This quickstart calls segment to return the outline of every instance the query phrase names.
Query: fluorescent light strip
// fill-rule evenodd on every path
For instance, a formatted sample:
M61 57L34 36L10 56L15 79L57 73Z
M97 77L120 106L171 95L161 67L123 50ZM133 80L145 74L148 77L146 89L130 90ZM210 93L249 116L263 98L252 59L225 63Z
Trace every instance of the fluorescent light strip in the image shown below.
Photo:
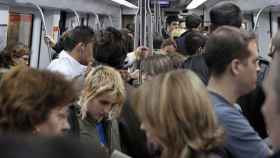
M192 0L191 2L187 7L187 9L194 9L201 5L202 4L208 0Z
M138 7L131 3L125 0L113 0L111 1L121 4L119 5L123 5L130 8L137 9Z

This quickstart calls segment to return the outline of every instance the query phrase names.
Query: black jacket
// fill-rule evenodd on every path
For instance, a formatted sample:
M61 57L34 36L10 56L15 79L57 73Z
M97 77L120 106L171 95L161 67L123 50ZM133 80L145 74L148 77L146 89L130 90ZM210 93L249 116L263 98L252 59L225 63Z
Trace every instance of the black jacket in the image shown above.
M261 109L265 99L265 95L262 88L262 84L269 71L269 63L266 59L260 58L259 65L260 63L260 70L257 75L257 84L256 89L251 92L250 93L239 98L237 102L241 107L244 115L245 115L251 125L258 133L262 138L266 138L268 136L267 133L263 116L261 112Z
M280 151L276 152L275 151L275 155L274 153L271 157L268 158L280 158Z
M209 77L208 67L207 66L205 60L205 54L201 54L197 55L191 56L186 59L183 64L183 68L185 69L189 69L196 73L201 80L202 80L205 85L207 85Z
M190 32L189 30L185 32L178 38L176 40L177 51L181 53L182 54L187 54L186 45L186 37L191 31Z

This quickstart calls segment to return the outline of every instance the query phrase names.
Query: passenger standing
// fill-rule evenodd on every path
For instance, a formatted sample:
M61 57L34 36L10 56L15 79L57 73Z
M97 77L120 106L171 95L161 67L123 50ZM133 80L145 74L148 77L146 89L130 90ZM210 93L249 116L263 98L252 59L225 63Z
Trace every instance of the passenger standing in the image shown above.
M225 25L231 26L239 28L241 27L242 19L242 14L240 8L236 5L235 4L226 2L227 3L220 3L214 6L210 11L210 20L211 24L210 27L211 32L212 32L219 27ZM195 55L193 58L187 59L183 65L184 68L187 68L193 70L201 79L207 86L208 82L209 76L208 68L205 62L205 54L201 54L199 55ZM201 49L203 45L203 40L202 36L193 34L193 37L188 40L194 41L191 43L198 43L194 45L201 46L199 47L194 47L190 44L189 50L194 53L203 53L198 50L204 50L202 49ZM186 18L186 25L189 25L190 28L194 28L194 26L199 26L199 17L191 14L190 18ZM182 44L181 44L177 42L178 47L180 48ZM187 32L182 36L187 36L188 34L188 30ZM186 46L187 46L190 41L186 41ZM206 40L205 38L204 41Z
M123 109L118 119L120 134L122 145L122 151L132 157L136 158L140 158L144 157L149 158L150 156L148 153L146 146L146 142L144 133L140 130L140 126L139 122L131 104L128 96L124 102ZM127 54L127 49L124 49L124 47L120 32L114 28L110 27L97 33L97 39L95 45L93 54L95 61L100 64L107 65L115 68L123 74L123 80L125 80L128 73L127 70L122 69L125 63L125 58ZM134 87L130 86L129 84L125 84L125 90L128 95L129 96L133 93ZM137 58L141 58L139 52L140 48L136 50Z
M191 38L187 35L192 32L196 32L199 33L199 29L201 26L202 20L199 16L195 14L190 14L192 15L187 15L185 19L185 23L186 25L187 31L183 33L180 37L176 39L177 51L184 55L195 54L191 52L190 53L188 48L192 46L192 44L187 42L188 38ZM203 36L202 33L201 36Z
M160 54L155 54L157 55L150 56L145 59L141 62L141 70L140 70L142 73L142 80L145 81L153 79L153 78L162 73L166 73L175 69L175 63L173 66L173 62L169 56Z
M65 79L63 75L45 70L42 71L26 67L16 67L4 75L1 81L0 86L0 131L1 135L20 135L22 134L33 135L54 136L61 135L70 128L67 120L67 109L77 96L75 89L73 87L73 83Z
M178 17L173 15L174 16L168 16L166 19L166 29L165 31L163 27L162 31L162 35L164 39L172 38L171 37L171 35L174 30L178 28L179 24L179 20Z
M274 151L274 155L270 157L273 158L279 158L280 156L280 134L279 136L280 128L279 124L280 118L280 110L279 103L280 86L279 82L280 58L279 54L280 52L280 32L278 32L274 38L272 43L273 47L271 48L273 48L271 53L274 54L274 58L272 62L272 66L268 75L264 83L264 89L266 97L262 111L265 117L265 120L270 139L271 137L272 144Z
M259 58L260 70L257 75L257 85L255 90L248 94L240 97L237 101L237 102L241 107L244 114L246 116L250 123L259 134L263 138L267 137L267 134L265 128L263 117L261 114L261 107L263 103L264 99L264 95L261 86L262 80L268 71L267 71L269 67L269 63L261 58ZM232 26L238 28L240 28L242 23L242 12L240 8L236 5L235 4L226 2L226 3L223 2L216 5L212 8L210 12L211 30L212 31L223 25L227 25Z
M246 158L250 157L259 158L265 158L269 156L270 151L267 145L259 136L251 126L242 113L239 106L235 104L239 97L248 93L256 88L257 76L257 71L259 71L257 48L256 40L256 36L245 31L242 31L236 28L226 26L222 26L215 31L210 37L206 45L206 62L209 67L211 76L208 85L209 92L217 115L220 123L222 124L226 132L226 143L225 148L232 157L239 158Z
M50 64L49 63L48 69L52 71L56 71L61 73L65 75L68 79L73 79L78 78L84 76L85 72L86 72L87 66L92 60L92 56L93 44L94 33L92 29L88 27L84 26L79 26L75 28L74 28L65 39L64 42L64 49L59 55L58 59L53 60Z
M6 49L11 56L12 60L13 60L14 66L23 64L24 65L28 65L29 63L29 58L30 52L29 54L29 49L25 44L21 43L17 43L9 45Z
M46 44L48 44L55 52L54 56L53 54L53 59L56 59L58 56L60 52L64 50L64 41L69 34L70 31L65 31L67 32L64 32L60 38L59 37L58 42L55 42L49 35L45 35L44 39Z
M1 51L0 54L0 80L5 72L6 73L10 68L11 68L15 65L14 61L11 56L9 52L10 51L8 51L5 49Z
M109 27L104 30L97 32L96 38L96 42L94 46L93 52L93 56L95 60L99 63L108 65L117 69L119 69L123 68L125 59L127 55L128 51L128 50L125 45L125 42L120 31L112 27Z
M207 40L207 37L196 31L194 31L190 32L184 36L185 38L186 46L185 48L187 52L187 54L184 54L187 58L182 65L184 66L182 67L186 69L190 69L193 71L198 75L205 85L207 85L209 76L208 69L204 59L206 54L204 52L204 47Z
M119 115L122 109L123 104L125 99L125 89L123 81L120 74L114 69L110 67L106 66L97 66L90 71L86 77L85 82L84 88L81 95L80 99L79 104L81 108L81 117L79 121L80 129L80 137L82 141L95 143L105 147L108 149L109 153L111 153L115 150L121 151L121 146L119 130L119 125L116 119Z
M176 53L176 45L175 41L169 38L169 39L164 40L161 45L161 47L159 53L163 54L164 55L175 53Z
M161 158L179 158L185 148L187 148L192 151L191 156L185 155L182 156L188 158L193 158L199 155L212 155L220 154L218 148L223 144L223 131L218 124L213 108L205 87L198 77L193 72L184 70L179 70L162 74L143 84L137 91L134 98L134 101L137 108L137 112L142 122L141 127L146 133L147 139L152 142L160 145L162 149Z

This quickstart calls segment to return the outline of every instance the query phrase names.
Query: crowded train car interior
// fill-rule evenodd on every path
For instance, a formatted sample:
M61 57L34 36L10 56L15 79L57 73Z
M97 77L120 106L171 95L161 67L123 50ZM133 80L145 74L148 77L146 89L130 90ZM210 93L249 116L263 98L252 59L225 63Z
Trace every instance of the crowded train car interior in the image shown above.
M280 0L0 0L0 156L10 158L135 158L280 158L280 70Z

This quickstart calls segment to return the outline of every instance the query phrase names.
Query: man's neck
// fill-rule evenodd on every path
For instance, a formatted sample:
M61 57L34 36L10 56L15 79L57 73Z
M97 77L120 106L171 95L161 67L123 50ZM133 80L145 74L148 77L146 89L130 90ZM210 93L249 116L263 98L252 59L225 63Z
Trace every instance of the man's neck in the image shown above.
M239 97L239 95L236 87L233 81L232 82L229 78L223 77L211 77L208 84L208 90L209 90L218 94L222 96L229 102L233 105Z
M80 60L80 57L77 52L72 52L74 51L67 53L78 62L80 63L79 58Z

